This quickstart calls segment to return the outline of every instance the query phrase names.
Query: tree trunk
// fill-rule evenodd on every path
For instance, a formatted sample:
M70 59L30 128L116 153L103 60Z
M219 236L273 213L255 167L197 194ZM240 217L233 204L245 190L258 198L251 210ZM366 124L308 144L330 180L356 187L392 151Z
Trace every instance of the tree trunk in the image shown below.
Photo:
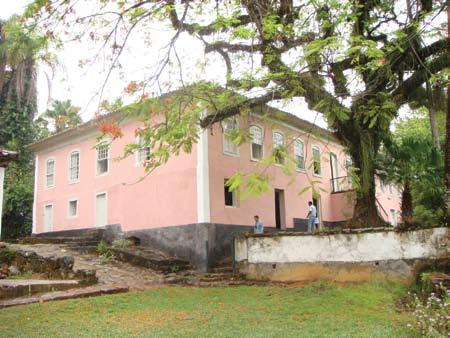
M446 128L445 153L445 185L444 208L444 213L443 217L444 225L449 226L450 224L450 110L450 83L447 87L447 105L446 124ZM448 36L450 36L450 7L447 5L448 23Z
M403 185L403 189L401 203L401 213L402 219L405 224L412 224L413 220L413 211L412 196L409 182L406 178Z
M434 146L438 149L440 149L439 136L439 132L437 118L438 111L437 107L439 104L437 101L439 95L435 95L441 88L433 88L428 79L426 82L426 90L428 97L427 102L428 100L428 108L430 125L432 141Z
M349 150L356 168L358 168L357 174L359 181L356 191L356 201L353 216L351 227L378 227L386 225L379 213L377 206L375 180L375 171L374 160L378 150L374 137L371 132L366 132L362 135L360 135L360 141L349 145Z

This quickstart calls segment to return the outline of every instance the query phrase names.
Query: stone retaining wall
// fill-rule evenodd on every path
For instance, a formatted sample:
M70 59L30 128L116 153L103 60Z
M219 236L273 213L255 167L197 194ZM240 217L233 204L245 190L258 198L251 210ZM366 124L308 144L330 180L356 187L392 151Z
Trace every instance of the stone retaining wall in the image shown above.
M399 232L392 230L376 231L354 231L346 233L339 233L308 235L296 233L281 233L266 235L242 235L235 238L235 259L239 272L252 279L279 281L308 281L321 279L344 282L383 280L394 280L407 283L412 281L419 270L430 263L443 264L448 264L450 256L448 247L449 235L448 228L434 228L421 230Z

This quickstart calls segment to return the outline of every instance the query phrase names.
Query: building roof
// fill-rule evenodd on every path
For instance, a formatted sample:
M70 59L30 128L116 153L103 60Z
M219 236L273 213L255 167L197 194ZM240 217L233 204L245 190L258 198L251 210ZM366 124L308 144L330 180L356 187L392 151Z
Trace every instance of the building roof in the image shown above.
M300 130L317 135L322 138L339 143L339 141L336 134L324 128L318 126L310 122L300 118L290 113L270 106L266 104L260 107L260 109L254 109L253 112L264 117L268 117L280 123L283 123ZM81 136L86 133L94 131L101 122L114 118L119 118L124 115L119 111L99 116L73 128L67 129L43 139L28 145L27 148L32 151L36 152L54 146L63 141L69 140L73 138ZM159 98L167 97L176 92L164 94Z
M0 147L0 166L4 166L9 162L13 161L14 160L18 157L18 153L14 151L10 151L5 149L1 149Z

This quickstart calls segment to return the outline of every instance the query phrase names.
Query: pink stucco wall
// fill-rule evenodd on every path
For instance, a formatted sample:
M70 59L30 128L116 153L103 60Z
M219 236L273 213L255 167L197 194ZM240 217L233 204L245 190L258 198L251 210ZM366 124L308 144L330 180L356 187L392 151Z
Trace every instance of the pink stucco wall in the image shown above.
M145 173L143 167L136 165L136 160L134 155L121 160L113 160L122 154L124 146L135 141L134 130L141 125L137 122L122 123L123 137L112 142L110 150L109 172L104 176L96 176L96 135L92 134L81 140L75 140L70 144L64 144L56 149L38 152L37 191L35 205L35 233L44 232L44 205L53 204L53 231L92 227L95 223L95 194L103 192L107 193L108 224L120 223L123 230L128 230L193 223L197 222L196 195L196 152L195 147L191 154L182 154L172 157L167 164L157 169L140 182L136 183ZM69 184L69 153L74 150L80 150L80 179L78 183ZM56 162L55 186L47 189L45 185L45 168L46 160L51 157L55 158ZM74 218L68 218L68 202L73 199L78 199L78 216Z
M266 226L275 227L275 195L274 188L284 190L285 202L285 226L291 229L294 225L294 218L306 218L308 207L307 202L313 199L311 190L298 194L305 188L314 184L315 188L320 194L320 207L321 221L334 222L347 220L352 216L354 201L354 194L350 192L336 193L331 193L331 176L330 153L336 154L338 159L338 177L347 176L345 165L346 154L342 146L333 140L314 136L286 125L265 120L258 116L252 114L247 120L239 119L239 128L245 128L252 124L256 124L263 127L264 135L264 155L267 156L272 150L272 131L283 131L289 154L294 154L293 139L300 138L304 143L306 162L306 171L292 171L292 175L286 175L280 166L272 165L268 166L251 160L250 144L244 144L239 147L239 156L226 155L223 151L223 131L221 125L215 125L210 133L209 140L210 189L211 201L211 219L212 223L237 224L253 224L253 215L259 215L261 220ZM242 199L238 199L237 207L231 207L225 206L224 195L224 179L230 178L237 170L243 173L264 172L270 176L271 189L261 196ZM312 166L312 146L319 146L321 155L321 176L314 176ZM399 195L377 193L378 197L382 203L386 203L387 208L398 208ZM383 214L384 219L388 220L388 216Z
M203 218L197 214L197 201L208 200L198 187L197 145L190 154L182 153L171 158L167 164L157 169L142 181L136 182L145 174L142 166L137 166L134 155L121 160L113 159L121 155L126 144L135 142L135 130L141 123L129 121L121 125L124 136L112 142L110 149L109 172L102 176L96 176L96 155L95 146L98 133L94 130L84 136L61 141L58 145L38 152L37 189L35 203L35 233L44 232L44 208L48 203L53 205L53 231L95 227L95 194L107 192L107 224L121 224L123 231L195 223ZM239 128L254 123L262 126L264 131L264 156L272 151L272 131L283 131L289 153L293 154L293 138L300 138L305 145L306 170L302 172L293 171L293 175L286 175L281 166L272 165L268 166L250 159L250 143L240 145L239 156L225 155L223 151L223 131L220 124L216 124L208 132L208 162L209 200L206 204L210 223L253 225L253 215L258 214L265 226L275 227L275 204L274 189L283 189L285 199L285 226L292 229L294 218L306 218L308 201L312 199L311 189L299 195L304 188L314 184L320 195L322 221L331 222L343 221L352 217L353 193L349 192L331 194L330 152L338 156L338 176L346 176L345 161L346 155L342 146L332 139L312 135L281 123L264 120L259 116L251 115L248 120L239 120ZM271 190L259 197L238 198L238 207L226 207L224 199L224 179L231 177L238 170L244 173L263 171L270 176ZM377 197L383 207L380 214L390 222L390 209L395 209L400 214L400 195L395 188L391 194L388 185L383 193L378 190ZM74 150L80 150L80 179L78 183L69 184L69 153ZM44 185L46 160L51 157L56 160L55 186L47 189ZM321 149L321 177L314 176L311 163L313 145ZM73 218L68 218L68 202L73 199L78 199L78 215Z

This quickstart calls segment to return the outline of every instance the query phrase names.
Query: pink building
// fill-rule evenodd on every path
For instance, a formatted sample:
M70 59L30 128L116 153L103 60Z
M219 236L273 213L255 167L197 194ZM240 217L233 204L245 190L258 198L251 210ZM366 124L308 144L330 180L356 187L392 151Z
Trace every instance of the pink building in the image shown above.
M254 215L259 215L267 230L305 231L306 227L307 202L313 199L312 186L319 195L314 199L320 219L320 227L335 227L352 216L353 197L348 176L351 161L333 134L287 113L280 118L280 111L265 107L270 112L263 115L256 112L245 118L231 119L199 133L198 143L189 154L185 153L172 157L167 164L158 168L141 181L145 173L142 163L151 149L142 148L132 156L119 160L125 145L137 142L134 131L143 123L129 119L120 124L124 136L111 142L107 140L97 143L99 119L39 141L28 147L36 153L33 234L51 233L66 234L93 228L104 228L108 236L134 236L140 238L142 245L150 245L189 260L198 268L205 268L205 264L213 265L230 254L231 238L236 231L251 230ZM261 196L244 198L237 192L230 192L224 182L238 171L244 174L263 173L269 176L272 188ZM396 225L399 212L400 195L396 188L378 184L378 198L381 216ZM247 144L235 145L228 137L234 128L249 128L251 139ZM268 164L264 160L278 148L286 151L277 155L278 164ZM286 168L292 170L290 175L285 174Z

